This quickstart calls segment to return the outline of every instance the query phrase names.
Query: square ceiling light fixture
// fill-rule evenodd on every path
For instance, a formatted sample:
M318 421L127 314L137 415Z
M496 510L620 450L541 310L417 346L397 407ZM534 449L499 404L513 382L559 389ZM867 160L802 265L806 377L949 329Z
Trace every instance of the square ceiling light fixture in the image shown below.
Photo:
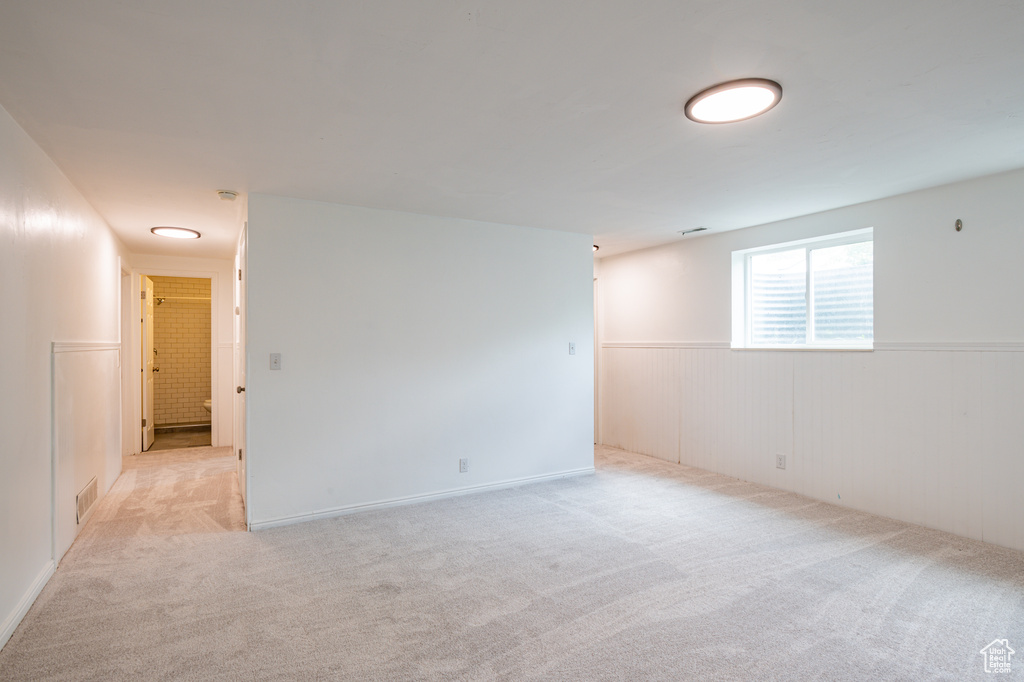
M689 119L699 123L727 123L740 121L752 118L768 111L778 104L782 96L782 88L776 81L758 78L749 78L726 82L708 88L694 95L685 105L684 112Z

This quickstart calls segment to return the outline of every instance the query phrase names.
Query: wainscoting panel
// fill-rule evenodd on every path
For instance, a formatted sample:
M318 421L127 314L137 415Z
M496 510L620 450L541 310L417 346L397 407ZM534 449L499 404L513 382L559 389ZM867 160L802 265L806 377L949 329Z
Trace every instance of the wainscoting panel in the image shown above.
M813 498L1024 550L1024 505L1020 504L1024 467L1024 353L1020 347L914 347L870 352L736 351L719 347L608 344L603 347L602 436L605 444L807 495ZM786 456L786 469L776 468L776 455Z
M679 353L674 349L606 348L602 356L604 381L600 394L603 404L602 438L604 442L631 451L653 456L673 462L679 462L680 410L680 392L686 384L683 380Z
M54 561L58 563L81 529L76 496L95 478L97 483L97 501L105 495L121 472L120 371L120 343L64 343L54 342L52 346L53 396L53 475Z

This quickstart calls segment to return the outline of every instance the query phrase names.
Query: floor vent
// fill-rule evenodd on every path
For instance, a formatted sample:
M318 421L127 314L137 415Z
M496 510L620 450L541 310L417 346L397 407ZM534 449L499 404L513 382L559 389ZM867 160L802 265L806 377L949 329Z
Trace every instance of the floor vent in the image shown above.
M81 523L96 501L98 494L98 487L97 480L94 476L89 482L78 494L76 499L77 505L77 523Z

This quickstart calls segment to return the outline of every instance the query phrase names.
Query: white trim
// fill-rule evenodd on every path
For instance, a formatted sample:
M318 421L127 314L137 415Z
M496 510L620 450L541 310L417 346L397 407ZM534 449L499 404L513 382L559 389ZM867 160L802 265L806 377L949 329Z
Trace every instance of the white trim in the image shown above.
M249 530L258 530L288 525L301 522L336 517L361 512L432 501L529 484L570 477L595 474L595 467L588 467L550 474L514 479L491 484L487 484L374 502L327 509L304 514L261 521L252 521L249 525Z
M868 227L785 242L775 243L733 251L732 254L749 255L759 255L780 252L813 246L819 248L873 241L873 227Z
M805 352L855 352L900 351L945 352L1024 352L1024 342L874 342L873 347L810 347L806 346L792 347L731 347L729 343L720 342L691 343L687 342L609 342L600 344L602 348L674 349L728 349L736 351Z
M891 342L883 343L875 342L875 350L882 351L909 351L982 352L1024 352L1024 342Z
M815 334L815 319L812 256L813 251L832 247L864 243L873 244L873 226L839 233L732 251L731 255L732 271L731 303L732 339L731 347L735 349L763 349L778 348L782 350L808 349L813 350L831 349L840 350L871 350L871 344L864 345L853 342L830 344L813 341ZM805 342L797 348L781 346L759 347L752 342L752 298L751 261L752 257L786 252L803 250L805 262L805 276L804 289L806 301L805 320ZM872 310L874 302L872 281Z
M133 277L130 265L119 255L118 302L118 341L120 349L119 362L121 371L119 397L119 410L121 422L120 447L121 456L137 454L138 448L134 447L132 438L134 419L130 409L131 381L137 378L131 374L131 362L125 360L130 358L130 346L132 323L132 302L131 297ZM125 279L127 279L127 290L125 286Z
M773 346L762 347L760 346L738 347L731 348L731 350L738 351L782 352L852 352L856 353L873 352L876 348L869 346L860 347L852 346L810 346L802 345L793 347Z
M121 351L121 346L120 342L60 342L54 341L52 344L52 353L58 353L96 351L114 350Z
M234 345L233 343L229 342L227 343L218 343L217 346L220 349L233 349Z
M211 421L211 441L215 446L222 441L219 425L221 410L230 409L230 406L221 405L218 396L220 389L217 349L221 348L219 311L223 305L220 277L220 271L205 268L193 270L187 267L152 267L133 265L131 274L132 278L132 319L141 319L143 314L140 295L140 276L147 276L209 279L211 289L210 312L210 346L211 350L210 363L210 397L212 402ZM142 399L140 382L129 381L132 388L130 398L134 415L132 423L140 424L142 419L141 408ZM142 370L141 358L134 357L140 353L131 353L129 357L131 376L139 376ZM132 324L130 346L137 349L141 347L141 333L138 324Z
M0 627L0 650L7 643L29 610L48 581L54 574L56 566L54 561L50 559L46 563L41 571L15 608L5 619Z
M593 282L593 291L594 299L593 303L594 325L594 378L594 431L595 445L601 444L602 440L601 426L603 413L601 399L602 382L601 377L603 363L601 341L603 316L601 308L601 292L602 280L594 275Z
M727 342L637 342L606 342L601 344L601 348L655 348L678 349L729 349L731 345Z

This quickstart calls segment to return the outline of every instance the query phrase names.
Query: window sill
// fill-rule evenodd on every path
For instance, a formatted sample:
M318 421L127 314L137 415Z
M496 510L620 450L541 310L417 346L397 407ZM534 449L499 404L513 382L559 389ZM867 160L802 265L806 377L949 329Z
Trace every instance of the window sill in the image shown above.
M841 352L874 352L874 346L805 346L731 346L729 349L739 351L790 351L803 352L807 351L814 352L828 351Z

